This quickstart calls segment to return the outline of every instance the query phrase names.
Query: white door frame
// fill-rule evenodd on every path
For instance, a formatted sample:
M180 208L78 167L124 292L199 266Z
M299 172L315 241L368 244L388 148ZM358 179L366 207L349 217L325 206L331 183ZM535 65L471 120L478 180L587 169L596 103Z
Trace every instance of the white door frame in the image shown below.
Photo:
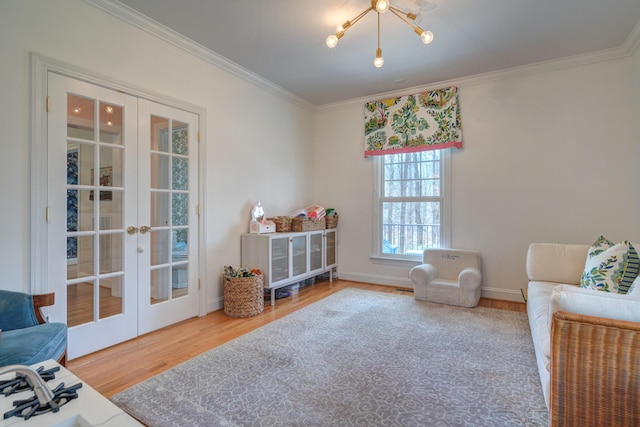
M50 292L53 288L49 282L46 274L48 255L47 221L49 213L47 203L48 186L47 179L48 174L47 165L47 96L48 90L47 79L48 73L52 72L131 95L190 112L199 116L199 141L206 141L206 110L201 107L145 89L128 85L95 72L83 69L34 53L30 53L31 93L30 107L31 116L29 142L30 146L30 216L31 220L30 235L30 290L33 294ZM198 193L199 203L199 221L198 274L201 283L208 283L204 259L206 254L205 238L206 234L204 216L206 211L205 200L206 189L205 168L206 162L200 161L198 175L200 184ZM203 286L199 291L199 317L206 314L207 291ZM206 144L199 144L199 159L206 159Z

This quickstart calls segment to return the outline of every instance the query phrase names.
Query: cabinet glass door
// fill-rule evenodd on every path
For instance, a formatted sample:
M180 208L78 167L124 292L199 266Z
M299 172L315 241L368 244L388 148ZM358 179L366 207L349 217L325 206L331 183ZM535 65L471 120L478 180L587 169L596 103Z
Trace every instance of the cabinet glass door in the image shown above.
M292 275L295 276L305 274L307 270L307 235L301 235L292 237Z
M335 230L331 231L327 230L326 233L326 256L325 263L326 261L325 267L334 267L337 263L337 241L336 237L337 233Z
M323 231L311 233L309 235L309 245L310 271L321 270L323 266Z
M270 284L289 278L289 237L281 237L271 239L271 277Z

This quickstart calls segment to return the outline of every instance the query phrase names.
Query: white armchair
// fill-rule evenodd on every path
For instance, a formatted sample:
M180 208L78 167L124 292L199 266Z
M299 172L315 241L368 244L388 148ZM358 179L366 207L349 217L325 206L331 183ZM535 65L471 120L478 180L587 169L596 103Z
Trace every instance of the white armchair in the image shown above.
M447 249L425 249L423 255L423 264L413 267L410 271L409 276L414 285L414 299L419 300L465 307L476 307L479 301L481 293L481 258L478 252L469 250Z

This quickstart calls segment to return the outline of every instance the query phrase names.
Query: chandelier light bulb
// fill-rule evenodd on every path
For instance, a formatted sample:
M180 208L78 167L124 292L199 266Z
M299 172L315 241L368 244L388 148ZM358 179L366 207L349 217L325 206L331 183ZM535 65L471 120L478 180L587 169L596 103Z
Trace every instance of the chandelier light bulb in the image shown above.
M374 66L377 68L379 68L383 66L384 62L384 60L382 56L382 52L381 48L377 48L376 52L376 56L374 60Z
M433 40L434 36L432 32L430 31L426 31L421 34L421 39L424 44L430 44Z
M329 35L326 39L326 44L329 48L333 48L337 45L338 41L338 40L337 36L332 34L333 35Z
M390 5L388 0L377 0L375 4L375 8L377 12L382 13L386 12L389 8Z

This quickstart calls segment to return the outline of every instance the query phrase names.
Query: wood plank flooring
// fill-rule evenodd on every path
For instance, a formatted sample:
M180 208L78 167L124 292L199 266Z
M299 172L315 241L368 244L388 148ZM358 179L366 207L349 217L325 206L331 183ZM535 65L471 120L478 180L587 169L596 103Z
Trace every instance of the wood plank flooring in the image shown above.
M243 319L229 318L220 310L201 317L193 318L83 357L68 362L67 367L86 383L105 396L109 397L191 358L317 301L345 288L350 287L387 293L402 294L412 299L412 290L400 288L339 280L335 280L332 285L327 281L317 281L315 285L301 290L298 294L288 298L277 300L275 306L266 301L264 312L254 317ZM525 305L521 303L482 299L479 305L516 311L525 311Z

